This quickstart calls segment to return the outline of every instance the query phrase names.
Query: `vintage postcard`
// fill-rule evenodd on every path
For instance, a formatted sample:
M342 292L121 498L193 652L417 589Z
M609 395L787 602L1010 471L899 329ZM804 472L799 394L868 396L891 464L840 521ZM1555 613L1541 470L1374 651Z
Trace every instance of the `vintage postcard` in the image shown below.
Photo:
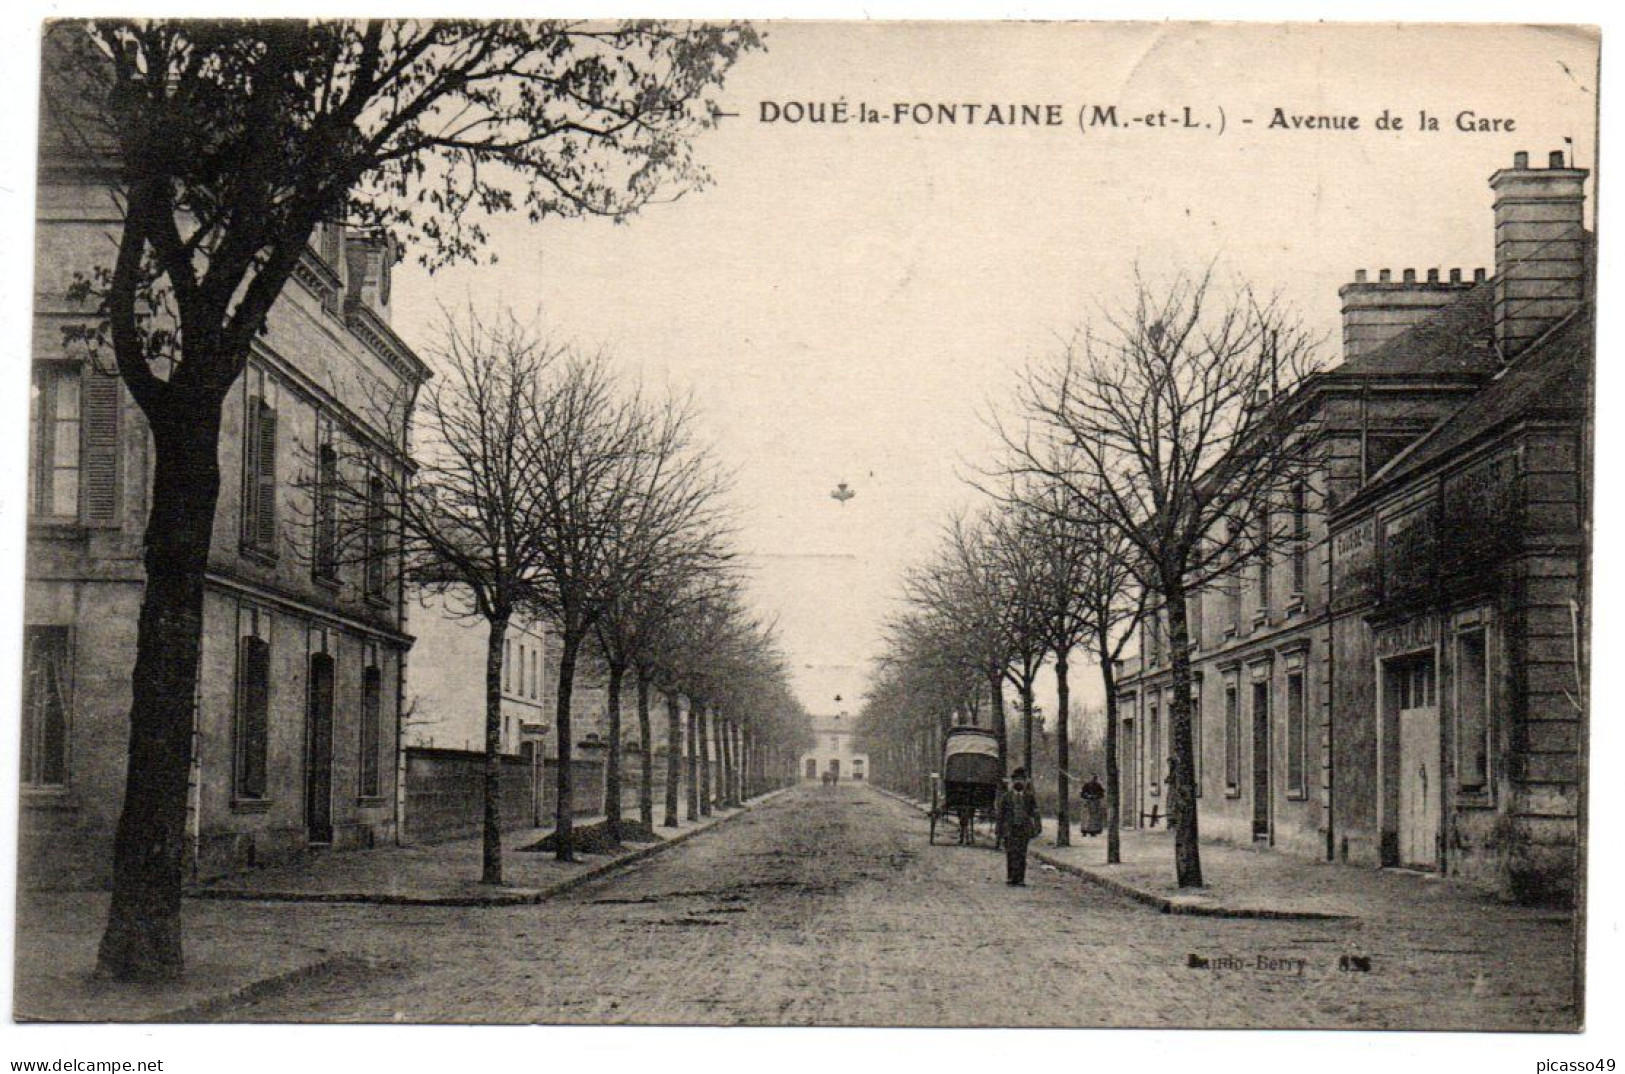
M19 428L2 501L26 541L6 709L17 774L14 1021L146 1022L1279 1029L1574 1033L1586 1028L1589 795L1600 31L1572 25L1081 22L191 20L56 20L40 26L31 293L7 292L27 356L6 366Z

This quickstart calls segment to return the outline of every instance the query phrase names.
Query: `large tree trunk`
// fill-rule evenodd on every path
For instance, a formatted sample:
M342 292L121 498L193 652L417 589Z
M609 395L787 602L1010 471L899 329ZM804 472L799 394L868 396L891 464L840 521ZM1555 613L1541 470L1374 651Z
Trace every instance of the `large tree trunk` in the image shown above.
M1163 586L1168 620L1174 694L1170 717L1174 767L1169 806L1175 833L1176 877L1179 888L1203 886L1199 844L1199 834L1194 775L1195 771L1191 711L1191 678L1186 597L1183 583L1177 582Z
M1055 673L1057 690L1058 723L1057 734L1057 813L1055 846L1070 846L1070 778L1069 707L1070 703L1068 653L1064 648L1056 651Z
M501 681L506 631L509 624L509 615L504 612L489 618L485 683L484 781L482 811L482 870L481 883L495 885L503 883L500 815L502 702Z
M687 745L686 758L687 780L687 805L686 816L689 821L699 820L700 815L699 756L698 704L691 696L687 717Z
M700 810L701 816L710 816L713 811L712 790L711 735L712 713L709 704L700 705L698 716L698 741Z
M1105 738L1106 762L1107 864L1121 863L1120 816L1121 811L1118 710L1115 676L1109 639L1103 632L1097 639L1097 651L1103 684L1106 715L1106 734Z
M652 829L654 825L653 787L653 757L652 728L650 712L650 684L644 671L640 668L636 674L636 699L641 751L640 758L639 817L643 828Z
M574 677L581 638L573 630L565 630L562 637L556 709L556 722L558 765L556 774L555 859L562 862L575 862L573 839L573 789L571 709Z
M203 620L204 579L220 485L218 454L220 403L191 401L155 419L149 415L155 455L144 561L146 577L138 625L136 658L132 674L128 764L123 808L115 833L112 901L98 956L97 975L123 981L176 979L184 970L180 918L194 711Z
M681 768L683 761L683 719L679 703L675 695L667 692L666 697L667 727L667 765L664 814L662 826L668 828L679 827L678 813L681 784Z
M604 807L607 832L612 840L619 844L622 834L622 802L621 744L622 734L621 694L626 666L610 662L607 693L608 748L606 754L605 789Z

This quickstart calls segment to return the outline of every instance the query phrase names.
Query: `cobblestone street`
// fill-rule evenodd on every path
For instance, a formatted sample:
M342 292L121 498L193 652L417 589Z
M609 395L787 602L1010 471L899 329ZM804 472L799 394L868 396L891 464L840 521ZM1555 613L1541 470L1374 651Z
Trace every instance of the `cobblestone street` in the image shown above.
M230 929L246 943L280 932L357 956L354 967L222 1016L230 1020L632 1023L1555 1029L1572 1027L1570 929L1560 916L1485 914L1480 918L1315 922L1223 919L1165 915L1034 862L1026 890L1003 885L1002 856L987 848L931 847L919 812L861 786L800 788L666 853L543 905L505 908L387 907L244 903L190 908L192 929ZM1370 973L1339 970L1344 954L1370 957Z

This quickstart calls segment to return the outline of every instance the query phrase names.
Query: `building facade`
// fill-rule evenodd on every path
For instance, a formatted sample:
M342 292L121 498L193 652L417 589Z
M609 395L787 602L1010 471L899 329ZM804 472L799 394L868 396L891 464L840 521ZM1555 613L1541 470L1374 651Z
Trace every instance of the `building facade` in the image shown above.
M202 877L289 857L312 847L366 847L395 838L401 686L410 639L398 579L398 543L384 526L361 523L355 542L338 536L355 521L340 486L381 490L386 482L366 476L405 466L411 401L429 371L389 327L390 273L397 251L388 237L321 228L278 302L224 411L219 458L223 476L207 577L188 822L194 876ZM84 314L68 300L74 273L90 273L105 257L121 217L107 188L76 161L42 146L36 231L22 761L21 862L25 885L102 885L110 879L112 835L123 801L131 672L143 586L142 537L148 509L151 445L143 416L118 380L64 344L62 326Z
M857 721L844 714L814 717L811 745L799 756L797 770L802 780L820 780L826 775L843 780L865 781L874 777L867 753L856 751Z
M456 595L418 592L409 601L411 629L417 641L418 655L409 668L405 687L406 709L403 737L406 746L483 751L485 738L485 674L488 631L486 621L458 606ZM518 756L527 742L547 743L553 731L556 700L556 643L542 621L528 616L514 616L505 636L501 681L501 753Z
M485 668L488 627L485 620L470 613L455 593L432 593L419 590L407 599L411 631L417 640L416 655L409 668L405 686L406 714L402 737L407 746L483 752L485 737ZM533 742L547 758L557 758L556 716L560 639L550 623L540 616L517 614L511 620L505 637L501 677L501 753L518 756ZM602 749L607 745L607 686L594 658L580 661L572 691L572 726L577 748ZM636 746L637 734L634 685L629 674L622 701L623 745Z
M1311 447L1309 469L1265 531L1282 536L1191 599L1194 728L1202 835L1328 859L1442 871L1515 898L1567 897L1574 879L1581 712L1575 658L1585 552L1583 435L1593 343L1586 310L1589 245L1582 225L1584 172L1567 167L1556 153L1547 168L1530 168L1522 155L1492 178L1496 243L1495 273L1360 274L1342 289L1344 361L1302 385L1286 410ZM1167 715L1172 696L1164 616L1154 608L1142 629L1140 655L1123 669L1120 694L1124 823L1139 826L1166 825Z

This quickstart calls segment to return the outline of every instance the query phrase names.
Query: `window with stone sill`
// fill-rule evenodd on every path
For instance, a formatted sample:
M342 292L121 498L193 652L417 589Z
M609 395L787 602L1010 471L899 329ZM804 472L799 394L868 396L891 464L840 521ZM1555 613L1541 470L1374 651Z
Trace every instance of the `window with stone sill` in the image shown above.
M1224 691L1225 769L1225 783L1227 797L1238 797L1240 793L1241 733L1239 702L1239 684L1233 679L1226 682Z
M44 361L33 364L29 416L29 514L31 521L45 523L77 523L89 526L110 526L118 523L119 419L121 388L117 377L78 362Z
M60 790L66 787L68 776L69 721L72 656L71 631L67 626L30 626L25 627L24 680L21 719L21 782L24 790Z
M1307 720L1306 678L1303 668L1289 668L1286 681L1286 728L1287 794L1290 799L1305 799L1308 793Z
M376 643L369 642L364 645L362 680L358 769L358 794L361 799L375 799L381 796L382 699L382 676Z
M235 802L251 804L265 801L268 790L268 749L270 698L270 622L268 613L254 606L244 605L239 610L239 627L234 732L233 795Z
M276 556L277 500L278 389L275 380L262 368L251 365L244 375L244 405L242 431L243 452L241 538L244 550L261 557L270 558Z

